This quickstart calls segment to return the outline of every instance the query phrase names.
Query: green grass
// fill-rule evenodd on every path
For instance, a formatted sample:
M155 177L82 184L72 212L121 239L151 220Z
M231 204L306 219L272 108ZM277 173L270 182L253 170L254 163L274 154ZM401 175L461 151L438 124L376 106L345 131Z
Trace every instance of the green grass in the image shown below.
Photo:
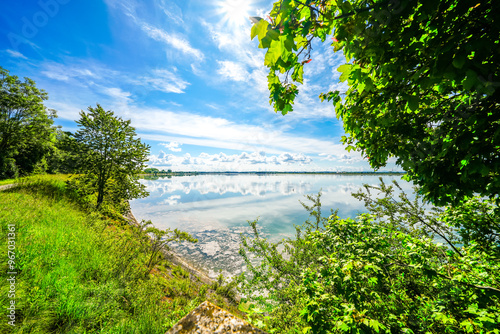
M3 185L11 184L16 182L16 179L3 179L5 180L0 180L0 186Z
M130 227L85 211L75 202L64 181L65 177L46 177L33 178L23 182L21 187L0 192L0 223L2 240L8 240L9 227L15 227L15 269L9 269L6 246L2 256L0 278L4 283L11 275L7 272L16 270L15 300L15 328L7 324L7 307L11 301L8 284L2 284L0 288L1 321L0 332L31 333L163 333L206 298L230 309L221 296L211 293L209 287L189 279L189 275L184 270L175 267L164 261L149 273L145 265L147 257L141 244L145 241L138 239Z

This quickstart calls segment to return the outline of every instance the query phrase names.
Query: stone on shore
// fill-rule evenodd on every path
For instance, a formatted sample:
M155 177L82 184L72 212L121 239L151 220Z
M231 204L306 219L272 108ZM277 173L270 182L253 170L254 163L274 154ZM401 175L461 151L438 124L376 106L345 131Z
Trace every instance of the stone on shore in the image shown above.
M227 333L236 334L267 334L267 333L254 327L243 320L238 318L232 314L207 301L205 301L183 318L168 331L164 334L223 334Z

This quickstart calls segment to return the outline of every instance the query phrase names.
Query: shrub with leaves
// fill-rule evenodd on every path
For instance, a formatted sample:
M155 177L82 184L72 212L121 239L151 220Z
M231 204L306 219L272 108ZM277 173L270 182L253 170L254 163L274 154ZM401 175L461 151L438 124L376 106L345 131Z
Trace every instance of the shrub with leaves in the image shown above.
M279 333L370 333L374 332L395 333L500 333L500 261L498 252L492 251L491 238L485 239L473 223L464 217L473 213L472 217L481 217L486 222L498 221L494 204L471 198L464 205L444 210L422 206L418 199L410 202L404 193L400 193L399 200L394 199L394 187L382 184L378 187L367 187L365 191L355 195L364 201L370 213L360 215L353 219L340 219L335 212L328 217L320 217L320 198L313 199L313 206L304 205L314 219L297 228L296 238L272 243L260 237L256 222L250 223L254 229L254 238L242 238L241 253L248 264L250 275L243 280L242 289L248 301L266 310L268 331ZM466 228L476 231L465 239L459 231ZM372 199L374 190L384 196ZM491 217L484 219L484 211Z
M147 263L148 270L152 268L160 261L159 257L162 250L169 250L168 244L172 242L176 242L180 243L184 241L195 243L199 241L186 232L175 229L173 230L169 229L161 230L154 226L150 220L142 220L140 224L135 228L139 235L145 241L144 246L149 256Z

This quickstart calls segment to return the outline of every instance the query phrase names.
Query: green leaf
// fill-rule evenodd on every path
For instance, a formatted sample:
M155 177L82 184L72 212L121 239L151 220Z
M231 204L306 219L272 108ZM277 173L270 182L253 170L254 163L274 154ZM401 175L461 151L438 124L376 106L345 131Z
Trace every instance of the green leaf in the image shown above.
M410 110L414 112L418 110L419 108L419 99L417 96L409 95L407 98L408 106Z
M337 69L338 72L345 73L347 72L348 73L350 72L352 65L350 64L342 64L344 65L340 65Z
M284 45L287 51L291 52L291 51L296 49L294 39L292 35L288 35L284 41Z
M268 48L268 52L267 50L265 57L264 62L265 65L270 67L276 64L277 61L280 57L282 53L281 44L273 41L272 46Z
M376 332L378 333L380 328L380 323L376 320L370 319L370 327L372 327L375 331Z
M292 74L292 79L297 82L303 83L303 65L299 64L297 64L294 68L294 70Z
M465 54L461 53L460 53L456 55L455 56L452 62L452 63L455 68L460 69L464 66L466 59L466 58Z
M339 79L340 81L344 82L348 79L352 66L349 64L343 64L345 65L340 65L336 70L342 73Z
M260 21L252 26L251 33L251 39L254 40L252 39L256 36L258 36L259 41L260 40L266 36L269 23L265 20L261 19Z
M471 90L471 88L479 82L477 75L473 70L468 70L466 73L466 78L463 82L463 88L466 90Z
M267 36L273 40L279 40L280 35L279 30L275 29L268 29L266 35Z

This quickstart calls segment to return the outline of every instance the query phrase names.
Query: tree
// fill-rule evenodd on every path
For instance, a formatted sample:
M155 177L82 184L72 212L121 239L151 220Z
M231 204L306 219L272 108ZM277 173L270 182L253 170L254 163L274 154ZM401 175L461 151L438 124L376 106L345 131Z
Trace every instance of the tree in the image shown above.
M303 82L303 67L311 61L311 46L314 40L326 41L331 36L333 52L342 51L348 63L339 66L340 81L347 81L349 89L345 92L334 91L322 93L319 98L334 102L337 117L343 121L346 134L342 139L348 150L356 149L369 159L371 166L376 169L384 166L390 157L396 157L398 163L407 173L407 177L419 185L425 197L439 204L456 202L475 193L493 197L500 193L500 89L500 25L496 20L500 7L500 2L495 0L425 0L411 1L389 0L281 0L276 2L269 16L270 22L255 17L251 37L258 36L259 47L267 49L264 62L269 69L270 102L276 110L285 114L293 110L292 105L298 90L296 84Z
M59 173L66 174L71 174L77 172L78 159L77 155L78 145L74 136L71 132L60 130L62 129L56 129L56 139L53 148L47 157L48 168L46 172L55 174Z
M16 76L10 75L8 71L0 67L0 179L15 177L32 173L38 166L43 164L45 157L50 151L55 139L55 130L52 119L56 117L55 111L45 107L43 102L49 98L46 92L37 88L33 80L25 77L23 82Z
M151 168L147 168L143 171L146 173L151 174L155 174L160 172L159 169L150 167Z
M97 193L96 205L99 209L106 196L115 203L125 200L141 197L147 195L143 185L139 184L134 177L144 169L149 151L149 146L141 142L140 138L136 138L135 129L130 125L131 121L114 116L114 111L105 111L98 103L96 108L88 107L88 113L80 112L80 120L76 121L80 129L74 134L79 147L78 156L80 160L79 170L85 174L81 179L90 191Z

